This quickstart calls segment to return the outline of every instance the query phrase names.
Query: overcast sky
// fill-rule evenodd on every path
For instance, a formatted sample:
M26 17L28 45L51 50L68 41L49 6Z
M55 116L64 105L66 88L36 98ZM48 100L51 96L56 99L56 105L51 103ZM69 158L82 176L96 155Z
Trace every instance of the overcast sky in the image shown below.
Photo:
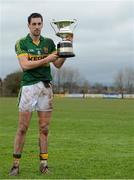
M134 67L134 0L22 0L0 0L0 70L0 77L4 78L8 74L19 69L20 69L16 55L14 51L14 45L16 41L22 37L26 36L29 31L27 27L27 18L31 13L36 12L41 13L44 18L44 27L41 35L52 38L56 44L60 41L60 38L56 36L50 24L53 19L59 20L60 19L77 19L78 24L74 32L74 41L73 46L76 57L74 58L70 58L66 60L65 67L72 67L79 70L80 73L90 82L112 83L115 75L118 71L127 67Z

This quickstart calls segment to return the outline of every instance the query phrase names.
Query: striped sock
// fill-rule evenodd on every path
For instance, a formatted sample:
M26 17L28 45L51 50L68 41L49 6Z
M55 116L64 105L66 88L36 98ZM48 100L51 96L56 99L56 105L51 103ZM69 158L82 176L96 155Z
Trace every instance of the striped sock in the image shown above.
M42 163L46 166L47 166L48 154L49 153L40 153L39 157L40 155L40 163Z
M13 156L14 160L13 161L13 165L16 167L18 167L20 162L21 156L21 154L15 154L14 152Z

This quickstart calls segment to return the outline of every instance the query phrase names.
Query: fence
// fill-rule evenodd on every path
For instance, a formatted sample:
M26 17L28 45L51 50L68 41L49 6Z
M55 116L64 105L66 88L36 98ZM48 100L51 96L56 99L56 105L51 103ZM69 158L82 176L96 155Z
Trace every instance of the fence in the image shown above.
M122 99L122 94L115 94L111 93L113 94L55 94L55 97L61 97L76 98L102 98L117 99ZM125 94L124 93L123 98L127 98L134 99L134 94Z

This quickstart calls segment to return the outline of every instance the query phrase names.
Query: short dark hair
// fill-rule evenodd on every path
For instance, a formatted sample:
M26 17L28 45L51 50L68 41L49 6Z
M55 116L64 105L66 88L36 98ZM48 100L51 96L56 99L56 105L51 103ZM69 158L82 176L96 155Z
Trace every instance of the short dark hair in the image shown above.
M37 13L32 13L28 18L28 24L30 24L32 18L41 18L42 23L43 22L43 18L41 14Z

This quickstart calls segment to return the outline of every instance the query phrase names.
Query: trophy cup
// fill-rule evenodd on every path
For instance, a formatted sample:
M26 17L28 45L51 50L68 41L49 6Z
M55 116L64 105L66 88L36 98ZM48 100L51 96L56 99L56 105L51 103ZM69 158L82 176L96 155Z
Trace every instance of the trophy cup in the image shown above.
M76 56L75 55L73 52L73 46L71 41L69 39L68 41L68 36L73 36L73 31L77 25L77 20L75 19L71 20L60 20L58 21L54 20L50 23L55 32L58 37L62 38L62 41L57 44L57 52L59 57L67 58L72 57ZM74 24L74 26L71 25Z

